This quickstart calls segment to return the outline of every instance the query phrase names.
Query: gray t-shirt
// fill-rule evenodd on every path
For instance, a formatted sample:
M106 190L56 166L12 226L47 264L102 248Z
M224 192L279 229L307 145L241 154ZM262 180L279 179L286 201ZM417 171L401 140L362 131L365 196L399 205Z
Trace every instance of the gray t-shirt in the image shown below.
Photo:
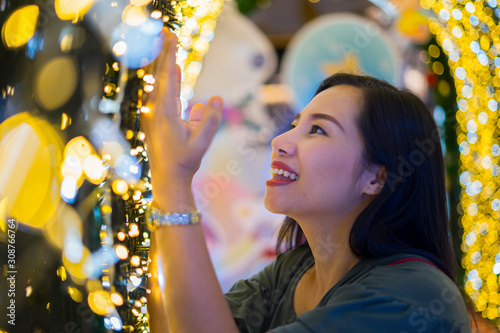
M238 281L225 295L240 332L247 333L267 332L280 333L361 332L379 333L470 332L469 317L462 297L457 287L445 274L436 267L428 263L420 261L404 261L409 258L425 259L411 254L401 254L380 259L360 261L329 290L314 309L297 316L293 306L293 297L296 286L301 277L314 263L314 259L308 246L301 246L279 256L261 271L249 279Z

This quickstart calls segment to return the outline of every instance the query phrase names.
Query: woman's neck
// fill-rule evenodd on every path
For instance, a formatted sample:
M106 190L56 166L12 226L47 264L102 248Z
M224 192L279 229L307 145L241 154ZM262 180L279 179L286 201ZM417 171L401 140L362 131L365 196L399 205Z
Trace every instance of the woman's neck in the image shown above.
M358 262L360 261L351 250L349 242L350 232L353 224L360 212L356 211L346 216L338 217L329 216L325 217L308 215L305 219L296 219L304 233L310 247L316 264L310 270L310 277L320 290L328 290Z
M356 264L360 261L351 250L349 241L350 237L350 232L355 221L361 213L373 199L372 197L364 197L362 201L352 209L341 215L337 215L333 212L322 214L306 214L294 218L300 226L305 236L310 247L316 264L310 270L312 282L321 290L325 291L329 289Z
M349 236L350 228L338 228L334 231L324 232L318 231L316 235L312 235L310 230L304 232L316 263L311 269L311 276L318 288L325 291L329 289L356 264L359 260L351 251L349 243Z

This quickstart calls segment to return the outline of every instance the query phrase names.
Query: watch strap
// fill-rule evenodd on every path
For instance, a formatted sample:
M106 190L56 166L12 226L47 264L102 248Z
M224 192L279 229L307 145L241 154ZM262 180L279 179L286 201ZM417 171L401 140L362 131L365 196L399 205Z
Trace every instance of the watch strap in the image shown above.
M200 214L198 210L187 212L165 212L156 207L150 202L146 210L146 223L150 230L153 230L161 226L165 225L169 226L178 225L191 225L200 223Z

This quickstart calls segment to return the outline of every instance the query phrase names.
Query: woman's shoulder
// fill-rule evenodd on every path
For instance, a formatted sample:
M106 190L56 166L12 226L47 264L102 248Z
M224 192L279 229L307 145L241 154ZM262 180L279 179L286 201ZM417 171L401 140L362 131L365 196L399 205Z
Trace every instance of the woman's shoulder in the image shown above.
M389 295L394 295L401 299L407 299L408 301L427 302L430 298L434 299L437 295L445 295L444 299L457 298L462 298L456 285L447 275L428 259L424 257L411 254L402 254L377 260L373 260L370 264L374 267L359 282L366 286L375 288ZM445 297L451 293L456 297Z
M418 324L419 319L447 321L457 324L465 325L468 321L468 315L463 298L457 286L446 274L424 257L411 254L402 254L394 256L368 261L362 264L371 266L365 273L339 288L330 296L337 301L341 298L366 297L365 301L369 302L377 300L377 302L385 299L388 303L392 302L399 305L407 318Z
M362 260L351 269L337 285L332 288L332 292L344 287L361 286L368 289L377 291L390 297L395 297L401 300L416 303L429 302L429 298L433 299L438 295L451 293L456 296L455 298L461 298L461 294L456 285L446 274L427 258L422 256L413 254L403 253L376 259ZM450 294L450 296L446 299L452 298Z

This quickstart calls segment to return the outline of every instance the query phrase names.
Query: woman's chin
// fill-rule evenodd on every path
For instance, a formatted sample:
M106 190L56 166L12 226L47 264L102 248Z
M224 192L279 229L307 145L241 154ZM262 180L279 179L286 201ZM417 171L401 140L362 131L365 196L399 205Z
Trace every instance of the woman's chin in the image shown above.
M266 194L264 198L264 207L270 212L274 214L281 214L286 215L286 210L285 206L284 208L282 203L278 202L271 197Z

